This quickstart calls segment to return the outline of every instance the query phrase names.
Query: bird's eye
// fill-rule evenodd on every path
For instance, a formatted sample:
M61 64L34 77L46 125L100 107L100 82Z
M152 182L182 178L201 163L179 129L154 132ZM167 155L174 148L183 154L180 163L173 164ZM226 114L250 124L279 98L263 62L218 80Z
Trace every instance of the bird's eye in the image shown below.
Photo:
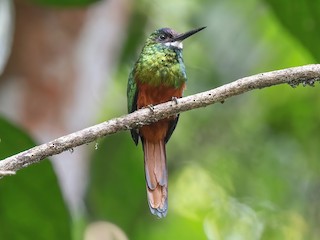
M161 34L159 37L160 40L165 40L167 38L165 34Z

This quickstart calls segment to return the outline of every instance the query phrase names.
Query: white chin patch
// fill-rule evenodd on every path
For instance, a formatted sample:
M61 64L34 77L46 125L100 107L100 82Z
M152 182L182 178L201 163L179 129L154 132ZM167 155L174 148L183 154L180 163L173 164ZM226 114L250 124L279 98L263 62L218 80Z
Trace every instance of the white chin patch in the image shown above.
M181 49L183 48L183 45L181 41L176 41L172 42L168 42L164 44L167 46L171 46L176 48Z

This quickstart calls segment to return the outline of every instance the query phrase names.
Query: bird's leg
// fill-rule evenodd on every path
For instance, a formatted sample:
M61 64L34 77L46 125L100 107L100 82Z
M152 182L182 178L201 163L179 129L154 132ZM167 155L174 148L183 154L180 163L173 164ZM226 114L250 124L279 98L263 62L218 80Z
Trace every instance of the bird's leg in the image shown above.
M177 106L178 103L178 98L174 96L173 96L171 100L174 101Z

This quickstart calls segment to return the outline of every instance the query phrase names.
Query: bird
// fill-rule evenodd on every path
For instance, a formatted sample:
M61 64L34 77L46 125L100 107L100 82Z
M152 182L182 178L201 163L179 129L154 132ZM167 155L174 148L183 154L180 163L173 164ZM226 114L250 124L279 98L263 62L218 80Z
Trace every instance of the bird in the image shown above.
M172 100L176 100L182 97L187 81L186 71L182 55L183 46L182 41L186 39L205 28L201 27L181 34L170 28L162 28L155 31L148 37L137 60L134 65L129 75L127 89L127 96L128 112L131 113L139 109L149 107ZM147 195L149 207L152 214L162 218L167 215L168 203L168 179L166 153L166 145L176 127L180 115L178 114L136 129L131 129L131 136L137 146L140 138L144 154L144 163Z

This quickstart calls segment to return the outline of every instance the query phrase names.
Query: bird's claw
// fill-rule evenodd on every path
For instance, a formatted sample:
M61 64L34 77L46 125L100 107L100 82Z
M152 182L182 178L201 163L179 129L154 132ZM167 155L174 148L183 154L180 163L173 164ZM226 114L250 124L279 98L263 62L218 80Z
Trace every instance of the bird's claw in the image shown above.
M149 108L152 113L154 112L154 106L151 104L150 104L147 106L148 110Z
M172 97L172 101L173 101L176 103L174 104L178 104L178 98L174 96Z

